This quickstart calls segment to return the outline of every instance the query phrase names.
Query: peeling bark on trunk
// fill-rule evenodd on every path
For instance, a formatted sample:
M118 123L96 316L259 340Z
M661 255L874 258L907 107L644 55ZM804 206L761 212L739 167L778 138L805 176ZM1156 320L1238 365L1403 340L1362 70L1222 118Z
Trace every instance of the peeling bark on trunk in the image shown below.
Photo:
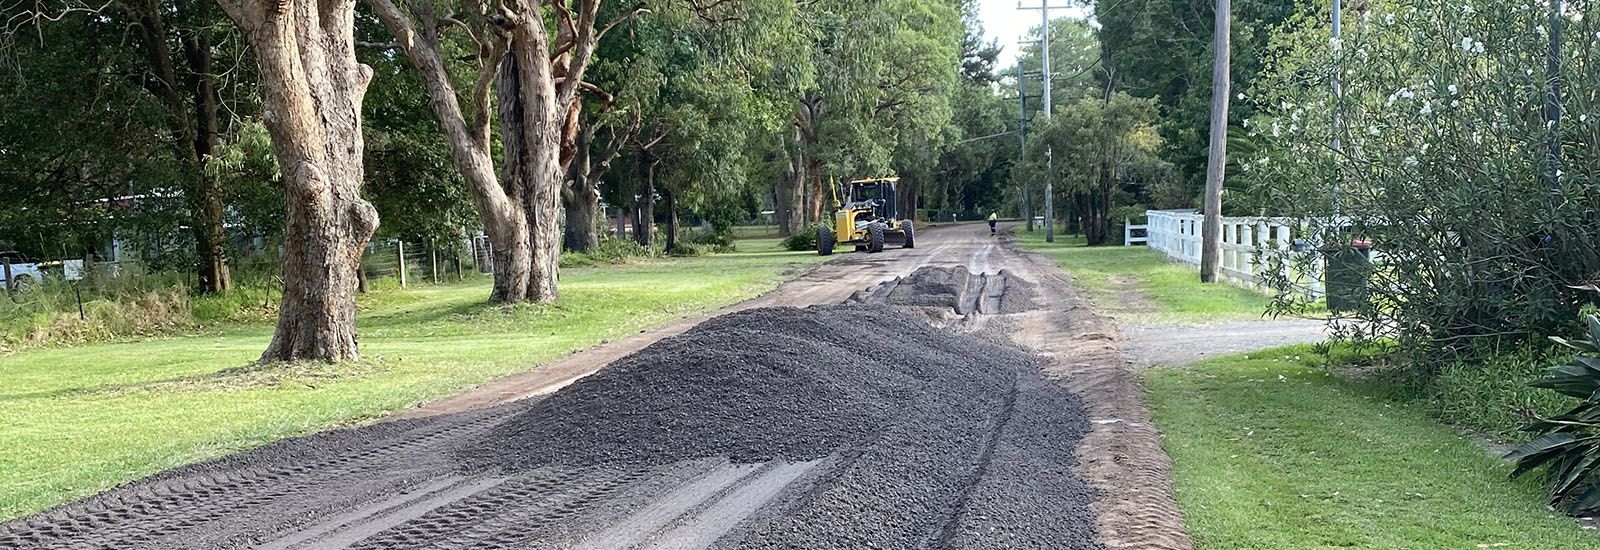
M558 194L563 172L559 161L561 130L566 118L566 109L556 108L554 84L549 77L548 56L540 37L543 33L542 25L519 26L512 39L512 55L502 62L497 90L505 161L501 176L507 187L514 189L514 202L521 205L528 238L527 246L515 249L527 257L512 260L510 266L526 271L525 279L515 271L506 274L513 279L505 281L507 293L496 300L508 302L525 301L548 302L558 299L556 280L559 256Z
M281 2L222 0L222 6L244 32L254 51L263 88L263 119L271 134L274 151L282 171L287 200L282 306L274 338L261 358L262 362L305 360L334 361L359 359L355 322L360 258L378 223L376 209L359 195L363 178L361 102L372 75L371 69L357 62L354 52L354 0L285 0Z

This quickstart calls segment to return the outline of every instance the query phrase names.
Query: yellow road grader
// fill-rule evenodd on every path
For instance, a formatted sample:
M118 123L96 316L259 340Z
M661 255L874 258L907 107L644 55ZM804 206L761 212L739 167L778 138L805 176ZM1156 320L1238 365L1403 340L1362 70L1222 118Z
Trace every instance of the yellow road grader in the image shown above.
M851 181L842 186L834 186L833 225L818 228L818 255L831 255L837 244L846 243L854 245L856 251L874 253L883 251L886 245L914 249L914 230L912 221L907 217L902 218L899 206L896 202L895 187L899 177L886 177ZM846 200L840 201L841 193Z

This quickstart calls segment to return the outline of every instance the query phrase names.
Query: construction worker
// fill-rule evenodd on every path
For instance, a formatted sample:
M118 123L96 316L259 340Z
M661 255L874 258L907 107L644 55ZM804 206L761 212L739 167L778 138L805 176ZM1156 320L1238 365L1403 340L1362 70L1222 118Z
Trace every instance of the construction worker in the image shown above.
M992 212L987 218L988 224L991 230L991 236L995 236L997 233L997 223L998 219L997 212Z

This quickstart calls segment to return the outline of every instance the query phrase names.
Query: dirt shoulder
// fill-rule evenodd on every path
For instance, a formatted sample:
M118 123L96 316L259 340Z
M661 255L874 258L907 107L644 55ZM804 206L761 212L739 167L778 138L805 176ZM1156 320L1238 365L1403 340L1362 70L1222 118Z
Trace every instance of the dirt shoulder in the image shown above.
M1116 322L1098 311L1051 259L1022 250L1011 235L1001 238L1015 273L1038 284L1041 309L1019 315L1020 329L1011 337L1053 359L1045 373L1081 397L1090 414L1092 427L1077 449L1080 476L1101 494L1093 505L1100 539L1105 548L1188 549L1193 547L1177 505L1170 475L1172 464L1161 444L1161 435L1151 420L1142 383L1120 348L1125 343Z

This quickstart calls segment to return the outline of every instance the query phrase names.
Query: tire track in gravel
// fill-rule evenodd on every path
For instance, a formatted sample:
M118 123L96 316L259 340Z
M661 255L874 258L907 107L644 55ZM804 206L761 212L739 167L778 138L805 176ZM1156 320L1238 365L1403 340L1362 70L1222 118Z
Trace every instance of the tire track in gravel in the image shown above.
M750 548L1098 548L1090 489L1077 476L1077 447L1089 424L1080 398L1039 374L1037 359L1012 345L1005 335L1020 332L1009 314L1031 308L1032 282L1010 273L929 272L875 284L911 265L1016 265L994 238L955 226L938 246L862 257L845 283L800 287L793 296L844 298L849 283L880 305L760 310L725 316L649 348L555 395L473 412L323 434L160 475L30 519L0 525L0 547L37 548L391 548ZM895 301L926 294L919 286L947 280L949 297L909 308ZM876 328L874 339L835 329L852 323ZM541 434L558 434L564 448L545 447ZM961 332L928 328L923 318L947 323ZM807 430L773 438L774 428ZM666 379L648 374L673 364ZM712 344L727 349L694 358ZM729 464L727 455L756 464ZM596 453L593 446L626 445Z
M966 513L966 509L974 489L987 474L994 457L994 453L1002 433L1010 421L1014 411L1018 392L1014 383L1012 390L1007 396L999 413L993 418L993 426L988 434L980 455L969 476L963 481L961 490L956 500L951 503L942 526L933 542L923 546L934 548L950 548L956 536L958 528Z
M126 492L92 500L81 510L47 515L61 518L43 525L27 521L0 529L0 546L14 542L20 547L31 545L81 545L110 548L132 547L164 539L191 528L226 517L240 510L261 507L278 500L315 491L322 491L341 478L366 474L402 460L410 460L419 450L486 429L499 420L493 417L484 417L470 422L427 429L418 437L376 444L360 452L338 455L319 461L284 466L181 475L131 493ZM17 527L28 529L33 536L22 536L15 532Z

